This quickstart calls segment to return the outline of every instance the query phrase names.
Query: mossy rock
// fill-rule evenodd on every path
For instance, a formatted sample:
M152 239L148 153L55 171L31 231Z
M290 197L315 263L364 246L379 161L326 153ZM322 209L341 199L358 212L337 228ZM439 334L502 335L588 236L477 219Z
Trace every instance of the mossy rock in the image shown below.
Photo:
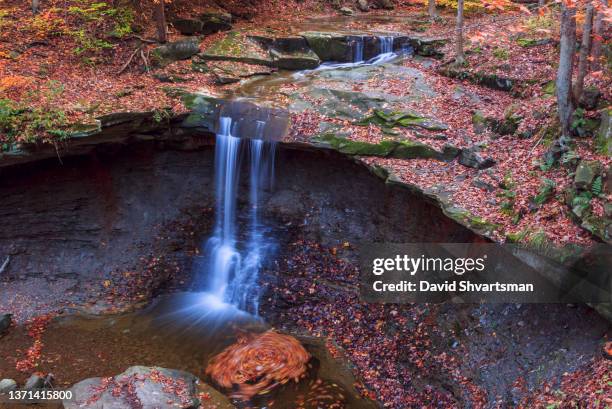
M256 41L250 38L243 33L238 31L231 31L224 37L215 42L208 47L202 53L198 54L198 58L205 61L210 60L234 61L258 65L273 66L273 61L268 50Z
M504 77L500 77L495 74L490 74L483 72L471 72L459 67L453 65L449 65L440 69L439 72L443 75L453 78L469 81L476 84L485 86L489 88L510 92L516 91L517 85L516 80Z
M216 113L223 101L217 98L203 94L195 93L184 93L181 97L181 99L186 108L190 110L189 115L185 118L181 124L181 127L188 128L204 128L210 131L215 130Z
M607 107L601 111L601 124L596 136L596 148L599 153L607 155L608 157L612 156L612 107Z
M448 126L440 122L423 117L413 112L388 111L380 110L375 110L372 114L361 119L357 124L366 126L372 124L378 125L384 129L388 129L396 127L411 128L417 127L433 131L440 131L447 130Z
M315 139L317 140L326 143L337 151L350 155L388 157L402 159L431 158L441 160L449 160L449 152L440 152L427 145L418 142L408 141L384 140L376 144L362 141L356 141L334 135L327 133Z
M574 181L573 186L578 190L590 190L593 182L596 178L602 174L603 168L602 164L598 161L582 160L578 166L575 173Z

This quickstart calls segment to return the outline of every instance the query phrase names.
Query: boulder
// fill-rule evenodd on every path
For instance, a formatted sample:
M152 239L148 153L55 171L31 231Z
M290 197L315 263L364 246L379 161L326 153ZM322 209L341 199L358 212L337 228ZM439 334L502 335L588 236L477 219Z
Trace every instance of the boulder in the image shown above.
M198 393L204 393L211 398L206 400L206 404L219 409L225 409L234 408L227 398L207 385L201 383L195 376L183 371L154 367L135 366L129 368L124 372L112 378L90 378L76 384L70 389L73 394L73 399L69 401L63 401L64 409L102 409L106 408L121 409L130 409L137 407L144 409L174 409L178 408L187 409L200 407L200 403L197 398Z
M601 97L601 92L595 87L588 87L583 90L581 97L580 95L579 105L587 110L591 110L596 109L598 104Z
M573 184L575 189L580 190L589 190L593 182L597 176L601 175L602 171L602 164L598 161L582 160L579 164L576 170Z
M390 10L394 9L394 5L392 1L390 0L376 0L376 6L383 9Z
M27 380L24 386L24 390L31 390L40 389L44 388L45 384L45 378L35 374L32 374Z
M357 7L360 11L365 12L369 11L369 4L367 0L358 0L356 4L357 4Z
M186 18L180 18L173 21L174 28L178 30L181 34L186 35L192 35L202 32L203 24L201 20L192 19Z
M224 20L217 17L211 16L202 20L202 27L201 32L206 35L222 31L228 31L232 29L232 25L228 22Z
M4 333L8 330L11 325L12 321L12 315L10 314L0 314L0 334Z
M354 14L354 12L351 8L347 7L343 7L339 10L341 14L349 16Z
M305 32L301 34L306 40L310 48L317 54L321 61L350 62L353 60L353 52L347 36L342 34L330 32Z
M174 42L171 42L155 48L153 51L155 62L160 65L165 65L174 61L188 59L199 52L199 41L196 39L187 39Z
M484 158L480 155L478 147L474 146L469 148L462 150L459 156L459 163L465 166L477 169L485 169L494 166L496 162L491 158Z
M15 380L11 379L2 379L0 382L0 394L5 394L9 392L9 391L16 390L17 388L17 384Z
M609 155L607 156L612 156L612 108L609 107L601 112L601 124L596 137L599 150L603 153Z

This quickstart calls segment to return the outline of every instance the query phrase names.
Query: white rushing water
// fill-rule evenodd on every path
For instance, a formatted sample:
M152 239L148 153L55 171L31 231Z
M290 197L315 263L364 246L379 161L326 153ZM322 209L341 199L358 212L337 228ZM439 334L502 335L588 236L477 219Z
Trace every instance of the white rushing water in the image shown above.
M354 36L351 40L352 57L353 61L344 63L326 62L314 69L301 71L292 75L296 78L300 78L310 73L320 71L347 68L352 68L367 65L376 65L385 63L393 60L400 55L394 51L394 44L395 38L392 36L378 36L379 51L377 55L367 60L364 59L365 51L365 36ZM407 48L406 52L409 53L411 50Z
M271 187L273 183L274 171L275 143L263 140L266 123L262 121L256 122L253 138L241 138L234 136L236 125L230 117L221 117L216 141L215 162L215 180L216 196L215 225L213 234L206 244L205 254L209 262L207 292L221 303L230 304L240 309L257 315L259 304L258 274L263 261L271 246L265 235L265 229L260 220L260 202L262 189ZM249 220L244 242L240 243L238 239L236 208L237 204L242 150L248 150L249 168Z

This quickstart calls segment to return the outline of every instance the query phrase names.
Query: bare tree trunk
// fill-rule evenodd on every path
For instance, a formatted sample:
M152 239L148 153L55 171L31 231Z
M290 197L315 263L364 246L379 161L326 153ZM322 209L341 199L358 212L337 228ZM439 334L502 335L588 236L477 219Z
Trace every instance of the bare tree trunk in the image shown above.
M166 22L164 4L164 0L154 0L154 18L156 26L157 32L158 41L163 43L167 42L167 26Z
M584 79L587 72L588 62L588 58L590 54L591 44L591 37L594 7L590 0L585 7L585 19L582 30L582 38L579 57L578 70L575 84L574 85L574 101L579 101L583 91L584 85Z
M601 65L600 61L602 49L602 37L604 26L604 9L608 4L607 0L600 0L600 3L594 18L593 29L592 59L592 70L595 71L599 70Z
M457 8L456 29L456 37L455 41L456 49L456 55L455 62L458 64L463 64L465 61L465 57L463 47L463 18L464 0L458 0Z
M561 125L562 135L565 138L570 138L571 128L571 121L574 108L571 91L572 77L575 50L576 36L576 11L575 7L568 8L564 0L561 7L560 48L560 56L556 82L556 88L558 107L558 112Z
M32 0L32 10L33 14L37 14L39 11L40 4L40 0Z
M437 13L435 0L428 0L428 12L430 19L434 20L437 16L438 18L438 13Z

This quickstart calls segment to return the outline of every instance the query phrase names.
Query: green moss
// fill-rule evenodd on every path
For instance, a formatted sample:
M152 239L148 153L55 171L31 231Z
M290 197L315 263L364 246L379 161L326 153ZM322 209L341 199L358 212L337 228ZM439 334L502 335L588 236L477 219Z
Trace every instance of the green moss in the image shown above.
M376 144L360 141L355 141L332 134L325 134L317 138L317 139L328 144L332 147L340 152L351 155L370 156L388 157L405 159L426 158L430 158L443 159L443 154L424 144L418 142L408 141L384 140Z
M370 115L365 117L356 123L357 125L366 126L372 124L380 126L383 130L388 130L396 127L411 128L418 127L429 130L436 131L440 131L448 129L445 125L428 119L412 112L404 112L396 111L386 112L382 110L376 110Z

